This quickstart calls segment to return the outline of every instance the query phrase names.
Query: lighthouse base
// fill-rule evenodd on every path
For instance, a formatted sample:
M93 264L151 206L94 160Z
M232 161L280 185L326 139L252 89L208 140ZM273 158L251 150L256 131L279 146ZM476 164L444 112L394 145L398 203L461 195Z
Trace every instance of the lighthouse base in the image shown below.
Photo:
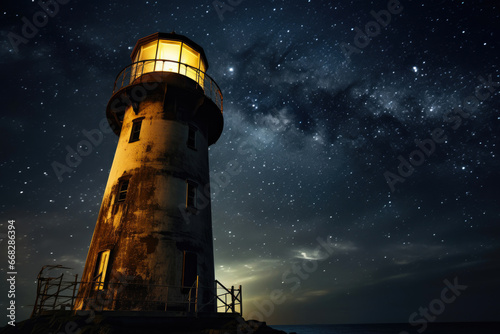
M165 333L174 334L286 334L285 332L273 329L264 322L252 321L245 321L240 315L228 313L224 314L217 313L203 314L199 313L197 317L183 314L169 314L153 312L137 312L105 311L83 314L83 312L67 311L58 311L40 315L18 323L14 326L7 326L0 330L0 334L24 333L28 334L43 333L66 334L136 334L140 333L155 334Z

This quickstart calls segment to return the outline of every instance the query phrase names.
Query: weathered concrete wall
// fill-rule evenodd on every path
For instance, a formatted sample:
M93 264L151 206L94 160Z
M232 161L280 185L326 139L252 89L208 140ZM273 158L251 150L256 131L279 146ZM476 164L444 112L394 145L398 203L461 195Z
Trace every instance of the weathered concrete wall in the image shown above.
M104 309L118 309L141 310L161 307L160 303L153 306L144 301L151 300L167 300L168 307L175 307L175 303L186 299L186 289L160 288L138 288L142 284L180 286L182 282L184 251L196 254L200 289L199 294L200 304L209 304L204 311L213 311L215 303L211 301L214 283L213 242L210 203L199 204L196 213L186 210L186 180L196 182L198 194L205 193L204 189L209 187L209 177L207 125L203 121L208 115L199 116L205 98L202 93L181 88L172 79L165 88L165 82L150 92L134 111L131 105L126 109L115 155L81 281L90 282L95 274L95 267L99 252L111 249L107 273L123 274L128 277L126 286L120 289L110 280L109 290L114 290L113 299L133 299L133 302L109 302ZM79 291L79 299L75 309L86 309L85 298L91 298L96 293L91 287L82 285ZM129 143L133 121L143 117L139 140ZM130 179L125 201L117 202L119 184L122 179ZM187 146L189 125L196 127L196 150Z

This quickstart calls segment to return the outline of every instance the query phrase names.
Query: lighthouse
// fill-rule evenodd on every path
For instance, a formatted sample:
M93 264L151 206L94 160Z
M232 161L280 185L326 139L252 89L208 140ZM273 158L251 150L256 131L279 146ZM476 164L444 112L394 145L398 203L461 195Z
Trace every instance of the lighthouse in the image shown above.
M119 139L87 257L74 309L79 310L89 309L100 297L102 310L149 311L188 311L195 307L204 312L215 312L216 308L208 148L218 140L223 130L222 93L215 81L207 74L208 64L204 49L188 38L179 34L159 32L138 40L131 54L131 64L125 67L116 78L113 92L106 109L107 120Z

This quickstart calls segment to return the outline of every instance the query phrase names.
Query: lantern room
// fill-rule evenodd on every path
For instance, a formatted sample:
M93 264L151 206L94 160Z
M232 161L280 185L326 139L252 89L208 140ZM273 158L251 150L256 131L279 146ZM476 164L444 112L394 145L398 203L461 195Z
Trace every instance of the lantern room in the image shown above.
M133 64L130 78L131 82L145 73L158 72L171 72L181 74L190 78L195 81L203 88L205 72L208 68L207 60L203 49L198 45L187 37L173 33L162 33L158 32L138 40L132 52L131 57Z
M182 96L187 96L191 110L189 115L184 112L179 112L187 118L196 116L196 122L205 126L210 145L215 143L222 132L223 126L223 98L221 90L217 84L206 72L208 65L207 59L203 48L185 36L174 33L166 33L158 32L138 40L131 54L132 63L122 69L115 80L112 96L108 104L106 112L108 121L115 134L120 135L126 109L132 107L133 112L138 113L140 104L156 94L162 94L162 99L172 104L164 109L172 111L180 105L176 102ZM176 114L179 110L175 109Z

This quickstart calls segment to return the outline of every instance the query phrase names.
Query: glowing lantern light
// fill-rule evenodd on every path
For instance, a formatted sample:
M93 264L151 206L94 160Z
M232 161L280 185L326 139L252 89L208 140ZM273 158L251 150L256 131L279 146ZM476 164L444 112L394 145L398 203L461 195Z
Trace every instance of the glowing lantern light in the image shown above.
M131 82L145 73L158 72L169 72L178 73L188 77L195 81L204 89L204 84L205 72L207 68L207 61L203 49L193 42L184 36L173 33L168 34L162 33L157 33L139 40L133 50L131 57L134 63L131 75Z

